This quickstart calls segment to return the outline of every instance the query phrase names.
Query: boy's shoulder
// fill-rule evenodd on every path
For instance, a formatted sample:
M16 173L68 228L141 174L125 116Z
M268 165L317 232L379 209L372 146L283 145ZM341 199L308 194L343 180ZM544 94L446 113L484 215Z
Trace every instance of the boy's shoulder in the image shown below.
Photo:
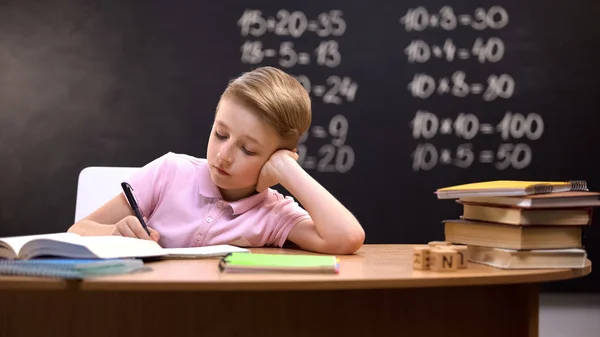
M301 207L297 201L293 196L288 194L284 194L281 192L271 187L267 189L268 191L262 206L271 209L275 209L283 207Z
M168 152L156 159L162 162L162 165L166 165L171 167L180 168L184 168L188 167L191 168L198 167L202 167L206 165L208 161L204 158L195 157L191 155L180 153L172 152Z
M147 165L148 172L154 172L160 176L173 178L176 174L193 174L207 165L207 159L195 157L187 154L171 152L168 152L157 158Z
M310 215L296 199L292 196L272 188L268 188L267 195L259 207L259 214L261 214L261 219L275 231L286 228L290 225L295 224L305 219L309 219Z

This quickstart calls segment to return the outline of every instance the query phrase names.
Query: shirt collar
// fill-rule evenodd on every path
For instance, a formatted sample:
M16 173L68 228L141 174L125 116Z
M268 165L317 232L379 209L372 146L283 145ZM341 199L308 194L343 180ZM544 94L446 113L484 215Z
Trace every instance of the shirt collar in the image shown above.
M210 174L210 167L208 163L204 164L201 169L201 174L198 185L198 193L206 197L222 199L222 196L217 186L212 181ZM225 202L231 206L234 214L235 215L241 214L246 212L265 200L268 194L268 189L265 189L264 191L236 201L230 202Z
M268 188L266 190L248 197L235 201L229 203L233 210L233 214L236 215L244 213L256 206L262 202L266 199L268 192Z
M198 193L206 197L213 198L223 198L218 188L212 181L210 174L210 166L207 161L200 167L200 176L198 182Z

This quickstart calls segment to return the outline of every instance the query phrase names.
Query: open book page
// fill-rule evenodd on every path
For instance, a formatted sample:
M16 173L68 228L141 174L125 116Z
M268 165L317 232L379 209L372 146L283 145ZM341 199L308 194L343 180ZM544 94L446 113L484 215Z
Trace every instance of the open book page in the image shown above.
M153 241L119 236L81 236L76 233L57 233L0 238L0 258L13 258L28 259L48 255L75 258L100 258L104 259L113 258L126 258L133 257L137 258L150 257L192 258L197 257L222 256L234 252L248 252L248 249L230 245L218 245L202 247L178 248L163 248L157 243Z
M10 246L15 253L15 255L18 255L21 249L26 243L36 239L52 239L50 240L58 239L69 242L76 242L82 237L77 234L71 233L64 232L66 233L60 233L42 234L21 236L9 237L0 238L0 244L4 246ZM2 254L0 255L4 256L7 254Z
M33 258L37 256L48 255L76 258L101 258L105 259L112 258L123 258L148 257L161 256L165 254L160 246L154 241L127 237L115 236L79 236L75 238L66 236L49 238L41 238L34 241L30 241L22 246L20 257L24 259Z
M99 258L115 258L138 257L144 257L161 256L165 254L163 250L158 243L150 240L145 240L134 238L118 236L86 236L77 241L84 245Z

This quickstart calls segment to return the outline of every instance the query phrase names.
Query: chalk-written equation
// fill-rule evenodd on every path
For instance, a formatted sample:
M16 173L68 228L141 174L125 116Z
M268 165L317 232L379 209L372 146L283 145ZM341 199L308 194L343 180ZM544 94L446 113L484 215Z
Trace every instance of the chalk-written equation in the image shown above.
M317 74L326 69L336 69L342 62L342 48L336 38L343 36L348 25L341 10L335 9L323 11L312 18L301 11L282 9L269 13L260 9L245 9L236 22L243 40L240 49L240 61L244 64L256 65L267 64L274 65L293 75L306 90L313 100L317 99L326 105L341 106L355 102L359 88L358 83L349 76L342 74L331 74L319 79L310 78L311 69L317 69ZM345 143L347 138L350 125L346 117L340 113L333 116L325 126L313 124L300 140L297 150L299 157L298 161L304 169L320 172L334 172L343 173L349 171L355 163L355 154L353 148ZM311 142L313 150L309 150L307 140L311 137ZM297 43L301 38L303 43Z
M314 63L320 66L331 68L337 67L341 62L341 55L339 51L338 42L331 40L319 42L319 45L311 51L299 51L295 49L294 43L289 41L283 42L273 48L264 48L262 41L245 41L240 50L242 54L241 59L243 63L254 64L258 64L268 59L277 59L278 65L284 68L289 68L300 65L308 65Z
M413 75L406 88L412 98L420 101L442 99L480 100L486 103L509 100L515 95L517 87L516 80L512 74L494 71L493 66L503 61L508 50L500 33L509 25L509 14L503 6L479 7L470 12L456 13L450 5L433 11L421 6L408 9L398 21L407 33L420 32L418 38L412 39L404 49L407 64L422 65L432 62L446 62L447 75L431 75L421 67ZM532 148L527 142L539 140L544 132L544 122L542 116L535 112L494 111L493 106L482 111L452 111L452 104L448 103L448 111L431 111L419 108L410 122L413 138L418 142L411 154L411 164L414 171L427 171L439 167L450 166L467 169L475 164L488 165L498 170L523 169L529 166L533 158ZM459 68L452 69L448 66L466 67L466 62L476 62L486 75L471 79L466 71ZM458 30L472 29L483 35L467 40L450 35L440 38L439 34L448 34ZM496 137L500 141L494 146L482 146L476 142L483 137ZM422 32L438 30L436 42L429 42ZM457 138L465 142L457 145L449 146L448 137Z
M458 145L456 149L446 148L436 148L432 143L419 143L412 154L413 162L412 166L414 171L423 170L431 170L437 165L453 165L460 168L468 168L477 161L483 164L488 163L494 165L496 169L503 170L511 167L517 169L522 169L526 167L531 163L532 153L530 146L525 143L502 143L495 149L486 149L478 150L474 149L474 144L469 143Z
M333 117L330 122L327 128L320 126L311 126L310 130L304 134L299 143L297 150L299 157L298 161L305 169L315 169L320 172L336 172L343 173L349 171L355 163L355 154L353 149L345 143L348 134L349 124L345 116L340 114ZM305 142L309 135L314 138L324 139L331 137L330 143L320 146L317 152L319 156L310 156Z
M341 36L346 32L346 24L341 10L333 10L321 13L313 20L309 19L302 11L289 11L285 9L281 9L271 16L265 16L261 10L253 9L246 9L237 22L238 26L241 27L241 35L259 37L269 33L281 36L290 36L298 38L305 34L312 33L320 37Z
M497 124L481 122L477 116L471 113L459 113L455 118L449 117L443 119L428 111L419 110L411 121L412 134L414 139L431 139L438 134L443 135L453 135L468 140L472 139L479 134L500 134L501 140L518 139L526 138L530 140L535 140L540 139L544 131L544 125L542 117L536 113L532 113L524 114L507 111Z
M409 63L424 63L433 58L444 59L448 61L461 60L467 60L475 57L481 64L486 62L493 63L499 62L503 58L505 48L504 43L500 38L495 37L491 37L486 39L480 38L475 39L472 45L461 48L454 44L453 39L446 39L444 43L439 45L433 44L429 44L420 39L414 40L404 49Z
M425 99L435 94L441 95L448 94L458 97L464 97L470 94L475 95L480 95L484 101L491 101L497 98L510 98L514 92L515 88L515 82L511 75L507 74L496 75L496 74L489 75L485 83L471 83L467 82L465 73L461 71L457 71L448 77L435 78L429 75L420 73L415 74L412 81L408 85L408 89L414 97Z
M456 14L451 6L444 6L437 12L430 12L424 7L421 6L416 8L408 10L405 15L400 18L399 22L404 26L406 31L423 31L429 28L440 28L448 31L453 30L460 26L466 26L480 31L488 29L495 30L505 28L509 22L509 16L506 10L501 6L493 6L489 8L477 8L471 13Z
M438 165L452 165L462 168L468 168L476 162L484 164L492 164L497 170L503 170L508 168L523 169L531 163L532 157L531 147L523 141L540 139L544 131L544 123L542 117L536 113L525 114L512 112L506 112L500 121L495 123L480 121L478 117L471 113L460 113L454 118L450 117L440 118L430 111L419 110L411 121L412 135L414 139L431 140L437 135L444 136L454 136L467 141L472 140L479 135L499 135L503 142L493 149L485 148L477 149L476 144L470 143L460 144L454 149L443 146L439 148L429 142L419 143L411 155L413 170L429 170ZM506 143L511 141L519 143Z

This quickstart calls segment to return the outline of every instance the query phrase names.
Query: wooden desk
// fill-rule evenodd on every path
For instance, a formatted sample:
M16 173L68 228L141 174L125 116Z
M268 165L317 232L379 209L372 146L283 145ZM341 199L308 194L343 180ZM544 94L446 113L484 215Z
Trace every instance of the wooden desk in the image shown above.
M221 274L217 268L218 259L202 260L170 260L151 263L153 272L91 279L80 282L32 278L0 278L0 336L178 336L345 336L460 336L513 337L538 335L538 283L580 277L591 273L591 262L585 268L575 270L565 269L506 271L471 263L466 270L446 273L412 270L412 245L365 245L355 256L341 256L340 275L294 274ZM308 252L282 249L253 249L253 251L291 254Z

